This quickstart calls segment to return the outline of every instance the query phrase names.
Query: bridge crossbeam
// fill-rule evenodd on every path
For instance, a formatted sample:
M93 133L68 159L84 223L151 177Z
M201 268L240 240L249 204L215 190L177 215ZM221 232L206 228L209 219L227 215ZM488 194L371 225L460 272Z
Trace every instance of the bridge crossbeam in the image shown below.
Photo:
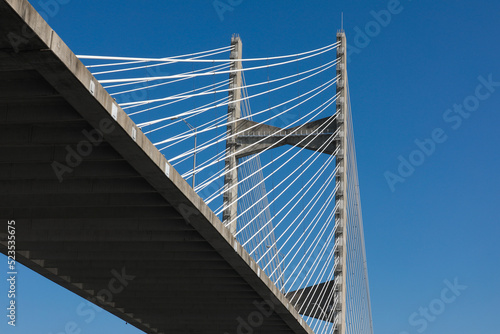
M291 145L315 151L319 151L331 155L335 154L337 146L336 142L329 140L337 131L337 121L332 117L328 117L291 128L281 128L248 120L240 120L237 125L237 131L239 134L236 139L237 147L236 158L242 158L253 154L257 154L267 149L279 147L285 145Z

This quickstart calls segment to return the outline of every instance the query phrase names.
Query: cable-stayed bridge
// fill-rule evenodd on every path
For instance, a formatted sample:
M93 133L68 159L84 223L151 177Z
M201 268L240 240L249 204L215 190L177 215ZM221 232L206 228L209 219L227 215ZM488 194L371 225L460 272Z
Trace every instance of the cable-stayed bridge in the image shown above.
M335 41L324 47L288 55L244 57L242 40L236 35L226 47L179 56L155 58L81 55L77 58L26 0L1 0L0 5L0 69L2 76L0 95L1 157L0 187L2 191L1 218L16 220L16 260L52 281L93 302L147 333L373 333L347 70L345 33L338 31ZM8 255L7 235L2 231L0 249Z

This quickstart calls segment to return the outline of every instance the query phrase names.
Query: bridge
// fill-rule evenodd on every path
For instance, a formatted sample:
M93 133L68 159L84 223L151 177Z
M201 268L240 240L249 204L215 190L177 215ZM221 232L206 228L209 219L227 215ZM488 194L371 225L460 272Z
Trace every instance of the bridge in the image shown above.
M373 333L352 121L347 77L345 33L337 31L336 42L318 49L290 55L244 59L242 38L234 35L229 46L188 55L158 58L75 55L26 0L0 0L0 186L1 192L0 217L16 221L16 261L83 298L87 299L146 333ZM9 255L7 233L0 232L0 251ZM261 72L266 79L253 83L253 73ZM289 110L303 109L292 116ZM291 63L295 70L286 69Z

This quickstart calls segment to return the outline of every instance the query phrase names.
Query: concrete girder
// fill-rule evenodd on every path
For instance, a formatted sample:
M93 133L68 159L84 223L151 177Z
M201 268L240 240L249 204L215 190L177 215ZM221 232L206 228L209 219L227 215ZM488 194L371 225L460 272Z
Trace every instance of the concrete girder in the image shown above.
M236 154L237 158L242 158L246 156L259 153L268 148L274 148L285 145L291 145L315 151L320 151L330 155L334 154L337 146L335 141L330 139L337 129L337 121L331 117L327 117L303 125L285 129L280 128L269 125L248 120L239 120L237 130L239 134L236 141L238 146L238 149ZM328 144L323 144L330 140Z

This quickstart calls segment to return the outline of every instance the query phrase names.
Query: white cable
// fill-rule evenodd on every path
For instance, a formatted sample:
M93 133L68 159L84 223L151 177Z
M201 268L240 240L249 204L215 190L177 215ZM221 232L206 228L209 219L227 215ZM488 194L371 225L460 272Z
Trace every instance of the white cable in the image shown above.
M331 202L335 197L335 195L338 189L338 184L332 193L328 197L328 198L322 206L323 207L328 207ZM299 262L299 265L305 257L305 256L309 251L315 244L313 241L309 246L304 255ZM296 266L292 272L290 276L285 282L286 285L292 277L295 272L300 266ZM316 257L310 269L309 267L308 273L304 276L307 277L309 272L314 268L314 264L320 257ZM312 250L309 255L305 261L307 263L313 254ZM289 286L294 286L298 278L297 276ZM298 255L295 253L289 263L293 263L294 258ZM317 210L315 217L317 217L321 210ZM337 209L337 202L334 207L333 212ZM320 239L321 235L316 235L315 240L319 237ZM310 229L309 234L312 233L313 229ZM328 188L324 187L323 192ZM321 198L321 194L317 199ZM303 284L298 285L303 287ZM331 182L332 176L329 182ZM314 207L312 205L311 209ZM318 222L316 221L315 225ZM323 230L326 231L326 228ZM307 237L304 239L307 240Z
M304 126L309 122L320 115L324 110L334 102L335 102L339 94L336 94L328 100L322 104L289 125L292 125L299 122L303 119L309 116L313 113L320 109L320 111L311 117L309 119L305 124L300 125L297 129L298 130ZM261 153L266 151L270 149L293 134L292 132L280 139L272 145L264 149ZM306 139L310 135L308 135L298 143L283 153L277 158L275 160L279 159L281 157L292 149ZM265 137L251 144L247 148L253 147L266 139ZM224 191L226 192L233 188L231 187L227 189ZM265 169L271 162L263 167ZM230 170L226 172L227 174L233 170ZM241 132L248 131L246 130ZM326 107L322 107L326 105ZM237 154L238 152L234 153Z
M223 65L218 65L210 67L182 73L187 75L186 76L179 79L170 81L163 83L165 85L190 79L191 78L195 76L189 76L189 74L202 72L203 71L208 70L212 70L228 68L229 66L226 64L221 64ZM134 81L118 84L106 86L103 88L108 89L118 87L128 86L136 84L145 83L143 82L157 81L149 79L152 77L147 77L145 78L140 80ZM148 86L146 87L150 87L152 86Z
M296 59L273 64L253 67L248 68L244 69L243 68L231 70L214 72L207 72L195 74L187 75L189 74L181 74L166 76L151 77L141 78L130 78L118 79L100 80L99 82L102 84L107 83L134 82L147 79L152 80L177 79L177 78L209 76L223 74L228 74L240 72L245 71L251 71L259 69L266 68L274 67L284 65L317 56L323 53L333 50L334 48L324 50L315 54ZM239 59L235 60L230 60L234 62L242 61L245 59ZM210 59L205 62L212 62Z
M177 141L158 149L161 151L176 145L191 137L186 135L191 131L187 130L173 137L170 137ZM223 115L206 123L201 126L201 128L204 126L208 127L214 122L216 127L221 127L225 126L225 122L227 118L227 115ZM170 123L149 131L148 133L159 130L166 127L176 124L176 122ZM223 139L220 138L220 135L216 136L208 141L218 140L220 143ZM189 116L185 118L188 119L197 115L196 114ZM207 147L203 147L203 149L210 147L208 145ZM178 136L182 136L179 139Z
M314 89L310 91L297 97L292 99L273 107L257 113L253 115L255 116L274 108L277 108L281 106L297 99L314 91L316 89ZM171 137L163 141L155 143L154 145L157 146L170 141L178 140L180 135L176 135L178 136ZM266 122L288 111L293 109L294 108L289 108L283 112L276 115L264 121L265 122ZM185 132L186 138L190 138L193 134L188 131ZM217 126L206 130L206 131L210 131L211 130L216 129L219 127L217 122ZM226 123L226 125L232 124L233 123L237 121L236 119L235 121ZM172 117L166 119L170 120L176 116L172 116ZM231 138L236 135L240 134L241 132L238 133L230 137ZM255 126L253 126L248 129L244 131L247 131L254 127ZM144 123L138 125L140 128ZM171 161L172 161L176 159L175 157L170 160ZM160 129L166 127L164 126L159 128L157 129ZM224 117L225 118L227 116L221 116L223 117L218 117L220 118ZM186 118L192 117L192 115L187 117ZM240 118L244 120L245 117ZM219 142L216 142L212 144L216 144ZM322 86L320 86L316 88L320 88ZM160 150L165 149L165 147L161 149ZM149 132L145 132L147 133L151 132L150 130ZM247 101L249 100L244 100Z
M325 68L319 72L290 83L284 85L270 90L255 94L253 96L245 97L241 98L237 100L232 100L226 103L218 104L215 106L204 109L203 112L216 108L227 105L231 103L234 103L247 100L270 92L278 90L297 83L320 73L329 68ZM156 120L139 124L138 127L143 127L147 126L172 119L169 117L167 118L163 118ZM308 92L312 92L323 86L327 84L331 85L337 81L338 76L329 81L314 89ZM307 93L292 99L291 99L286 102L273 106L276 108L287 103L295 100L307 94ZM183 117L192 113L192 111L189 111L176 115L178 117ZM273 108L269 108L264 110L253 115L258 115ZM227 123L230 124L238 121L239 120L235 120ZM157 144L161 144L161 142Z
M141 63L148 62L148 60L139 60L137 61L116 63L112 64L102 64L86 66L87 68L100 67L104 67L117 66L129 64ZM232 49L234 47L232 46L226 46L221 48L205 51L185 55L175 56L169 57L169 59L176 58L187 57L200 54L207 53L215 51ZM82 58L81 59L96 59L94 58ZM80 57L81 56L76 56L78 57L81 58ZM160 61L162 60L157 60Z
M333 140L335 135L332 135L329 140L322 144L319 151L317 152L316 156L312 162L304 169L302 171L296 179L298 179L317 159L320 155ZM297 193L284 205L282 206L280 210L275 216L280 215L278 214L286 208L287 208L290 203L295 200L295 197L299 194ZM276 229L286 217L295 207L298 203L298 201L296 201L296 203L280 221L275 227ZM288 232L288 228L293 225L293 223L298 217L289 225L289 226L285 231L277 240L278 242L287 230ZM311 155L308 159L301 164L301 166L307 162L313 155ZM327 160L328 162L328 166L331 161L332 156ZM283 246L288 242L288 238L283 245L279 250L280 251ZM279 197L286 190L286 189L279 194ZM316 181L315 181L309 186L312 187ZM317 171L316 174L312 177L316 177L318 173ZM246 226L241 229L238 233L242 231ZM336 173L336 169L332 174L334 175ZM309 187L308 190L304 193L307 193L310 189ZM257 261L260 262L261 258ZM310 200L308 204L312 202ZM253 252L250 252L251 256ZM279 185L274 188L276 189ZM295 231L291 233L295 233ZM296 180L292 181L295 182ZM302 196L301 199L303 198Z
M323 84L305 93L298 96L287 101L266 109L256 113L253 115L255 116L289 103L309 94L321 88L323 88L317 92L313 95L309 97L305 100L271 117L263 122L267 122L297 107L311 99L327 89L331 86L338 80L338 76ZM256 126L255 125L243 131L241 131L228 137L231 138L251 129ZM155 143L154 146L161 144L171 141L169 138L160 142ZM242 119L249 118L247 117L242 117L238 120L234 120L226 123L228 125L236 122ZM205 131L204 132L217 129L213 127L202 130ZM183 156L182 154L170 159L174 160L179 158ZM210 144L211 145L217 144L217 142ZM171 119L170 117L165 119ZM239 101L243 99L237 100Z
M140 66L135 67L118 69L105 71L93 73L94 76L105 74L123 72L137 70L146 68L157 67L167 65L174 63L176 63L172 61L167 61L169 62L164 62L156 64ZM204 57L206 57L218 54L227 52L227 50L222 50L224 51L220 51L205 55L193 58L191 59L196 59Z
M130 105L137 103L147 103L177 99L183 97L194 97L213 94L214 93L230 92L231 91L264 85L285 80L294 77L302 75L319 69L323 67L328 66L326 69L333 67L338 61L337 59L330 62L309 70L299 73L291 75L286 77L275 79L270 81L266 81L258 83L240 87L229 88L221 90L215 91L217 92L211 91L207 91L200 93L196 94L184 95L179 94L172 96L166 97L161 99L157 99L120 104L122 106Z
M176 81L166 81L168 82L157 83L159 84L149 85L145 86L127 90L114 93L110 94L112 96L119 95L127 93L129 93L140 90L147 89L155 88L160 86L164 86L171 83L178 82ZM180 81L182 80L177 80ZM226 65L225 67L227 67ZM221 68L223 68L222 66Z
M228 99L228 97L224 97L216 101L211 102L200 107L198 107L202 109L195 109L191 110L189 115L182 117L178 115L172 115L169 120L179 119L178 122L183 118L188 119L195 116L202 114L205 110L203 108L207 107L215 103L219 103ZM181 134L171 137L172 141L184 139L192 137L194 134L188 130ZM169 124L144 132L146 134L151 133L172 125L177 124L176 122ZM205 132L206 128L196 132L198 133ZM160 151L166 148L164 146ZM213 121L211 121L206 124L209 124Z
M324 103L307 114L299 119L291 123L290 125L292 125L300 121L304 118L309 116L310 114L314 112L333 99L335 99L334 102L338 96L338 94L336 94L336 95L329 100L328 100ZM210 197L206 199L206 203L208 204L214 200L216 198L210 198ZM250 145L247 147L253 147L251 146L256 145L264 139L262 139L258 141L257 142ZM273 146L270 146L262 151L261 153L266 151L272 147ZM281 153L280 157L291 150L293 147L289 149L284 153L282 155ZM235 169L233 168L232 170L226 171L225 171L223 175L224 175L228 173L233 170ZM317 115L312 117L311 120L322 112L324 110L321 110ZM287 137L289 136L287 135L282 139L278 141L278 143ZM269 163L262 168L264 169L271 163ZM226 189L225 192L226 192L230 189ZM283 111L287 113L288 110ZM274 116L278 116L281 114L278 114ZM309 99L313 97L314 97L314 95L309 98ZM295 108L297 106L295 106L291 108ZM244 132L243 130L239 133ZM325 89L329 87L327 85L327 87ZM271 119L273 118L275 117L271 117Z
M278 171L296 156L305 148L301 147L293 156L283 163L281 163L279 167L273 170L272 172L256 185L254 187L262 183L271 176ZM275 159L275 161L279 160L283 156L294 148L300 145L304 141L310 137L312 133L306 136L295 145ZM270 205L280 197L297 179L295 179L279 194L277 195L269 205ZM290 177L294 174L296 170L294 172L289 174L273 189L268 193L272 193L276 189ZM246 212L242 212L235 218L228 223L224 222L226 226L231 224L243 214ZM236 236L249 225L253 221L250 221L241 229L234 235ZM310 143L320 135L319 130L318 132L305 146L309 145ZM261 168L264 169L268 166L270 166L273 161ZM329 105L326 105L319 113L323 112ZM336 117L331 117L330 123L334 121ZM303 164L309 160L313 156L310 156L307 160L302 163ZM226 206L231 206L236 200L232 202ZM302 175L308 167L302 171L300 175ZM327 128L330 124L325 124L324 127ZM223 191L226 192L232 188L228 188ZM226 207L223 207L222 211L226 209ZM221 213L216 211L216 215L217 214ZM237 183L245 181L242 180ZM335 102L334 99L331 103ZM288 204L283 207L284 209ZM312 119L316 116L314 116L310 119ZM251 208L247 208L247 210Z
M169 100L185 100L190 98L208 94L220 93L222 91L217 91L217 89L226 86L230 79L226 79L217 83L213 83L209 85L191 90L190 92L194 92L206 89L202 93L196 94L186 94L189 92L184 92L167 97L164 98L133 102L121 103L120 105L124 109L128 109L138 107L147 104L151 104L157 102L161 102ZM206 88L211 88L216 90L211 90Z
M321 198L323 194L334 179L336 173L332 173L325 182L324 185L321 185L319 191L311 199L307 204L305 208L309 207L309 210L304 214L302 219L297 225L297 226L280 248L280 250L287 244L291 237L301 225L309 214L313 209ZM297 245L300 242L301 238L300 238L295 241L294 245L290 249L290 250L285 257L285 260L291 252ZM314 230L316 223L309 230L309 232L305 239L309 238L309 236ZM337 191L339 186L335 186L334 190L332 192L333 196ZM300 218L299 214L290 225L293 225L298 218ZM289 263L293 263L296 255L295 253ZM305 254L310 250L310 246L316 243L312 242ZM300 258L299 264L301 263L304 258ZM332 211L334 212L336 210L336 206ZM292 270L292 274L294 273L296 269ZM315 239L320 236L318 234ZM284 283L286 284L290 278ZM294 285L295 281L291 284ZM335 168L335 172L338 170ZM291 274L290 277L294 277Z
M200 59L184 59L171 57L159 58L151 58L129 57L121 57L103 56L81 55L76 56L80 59L110 60L133 61L156 62L170 61L175 62L222 62L227 63L235 60L227 59L210 59L206 60ZM321 51L325 49L333 49L341 43L337 42L314 50L312 50L296 54L280 56L269 57L261 58L253 58L237 60L238 61L260 61L269 60L290 58Z
M276 226L277 227L286 217L299 203L309 191L316 182L322 175L326 169L333 160L334 155L332 155L322 167L318 169L314 175L309 179L305 186L308 186L307 190L303 194L296 202L295 199L300 193L299 191L292 197L290 201L295 201L295 204L289 209L287 214L280 220ZM277 241L279 241L287 232L291 227L295 221L300 217L298 215L288 226L278 238ZM281 250L285 244L287 244L292 235L296 232L297 228L300 226L300 222L295 229L291 232L290 237L283 242L283 246L278 250ZM332 172L332 175L335 175L337 168ZM307 204L306 207L310 204L314 196ZM307 185L314 180L309 186ZM261 259L257 260L259 263ZM315 158L314 162L318 158ZM283 206L284 209L287 206Z

